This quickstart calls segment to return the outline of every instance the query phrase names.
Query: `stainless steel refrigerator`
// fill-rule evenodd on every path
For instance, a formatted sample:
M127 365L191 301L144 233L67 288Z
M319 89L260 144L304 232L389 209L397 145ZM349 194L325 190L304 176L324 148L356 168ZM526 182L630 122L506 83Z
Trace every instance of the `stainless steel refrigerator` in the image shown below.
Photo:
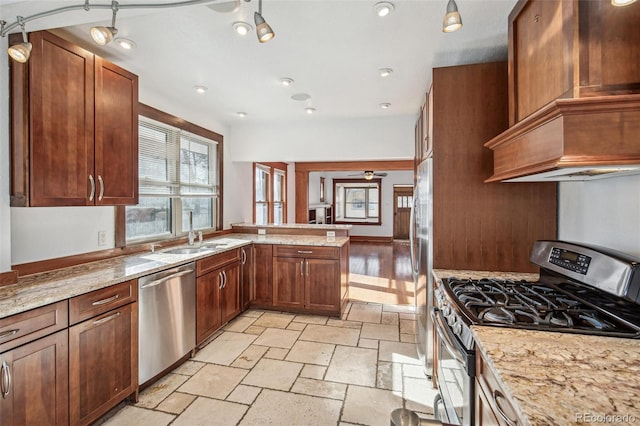
M430 314L433 303L433 283L432 268L433 262L432 235L433 199L432 158L426 158L418 167L413 203L410 233L412 262L415 291L415 298L418 327L417 340L417 351L427 377L432 377L433 359L433 326Z

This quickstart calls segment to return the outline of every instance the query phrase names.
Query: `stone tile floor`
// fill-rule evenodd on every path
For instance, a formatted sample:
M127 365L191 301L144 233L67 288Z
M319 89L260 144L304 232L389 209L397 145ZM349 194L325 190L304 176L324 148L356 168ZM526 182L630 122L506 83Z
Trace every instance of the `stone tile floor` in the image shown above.
M415 349L416 318L412 306L351 302L341 319L316 316L249 310L224 327L217 336L193 357L141 393L137 404L124 405L100 422L106 425L221 425L385 425L389 425L391 410L402 407L416 411L421 417L432 418L434 390L422 371Z

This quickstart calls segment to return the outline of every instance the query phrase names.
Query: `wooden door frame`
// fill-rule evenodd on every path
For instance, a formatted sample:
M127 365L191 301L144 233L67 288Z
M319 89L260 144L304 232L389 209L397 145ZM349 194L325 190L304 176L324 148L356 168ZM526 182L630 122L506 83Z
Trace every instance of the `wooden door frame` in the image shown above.
M295 223L308 223L308 218L309 202L308 198L309 172L357 171L369 170L388 171L393 171L414 170L414 159L408 160L399 160L383 161L385 160L361 161L325 162L297 162L294 164L295 170Z
M394 186L393 189L392 201L393 203L393 227L392 234L394 239L396 239L396 220L398 207L397 206L397 201L396 194L402 194L402 196L408 195L413 197L414 190L414 186ZM411 224L408 225L411 226Z

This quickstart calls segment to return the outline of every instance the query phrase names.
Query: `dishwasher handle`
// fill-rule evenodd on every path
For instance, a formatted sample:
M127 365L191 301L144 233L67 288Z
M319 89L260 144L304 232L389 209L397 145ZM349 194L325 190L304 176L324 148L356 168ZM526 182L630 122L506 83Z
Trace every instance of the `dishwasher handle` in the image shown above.
M196 272L192 269L188 269L190 270L186 270L175 273L162 278L151 281L141 286L140 289L144 289L156 286L164 283L165 282L170 280L176 278L193 273L194 272Z

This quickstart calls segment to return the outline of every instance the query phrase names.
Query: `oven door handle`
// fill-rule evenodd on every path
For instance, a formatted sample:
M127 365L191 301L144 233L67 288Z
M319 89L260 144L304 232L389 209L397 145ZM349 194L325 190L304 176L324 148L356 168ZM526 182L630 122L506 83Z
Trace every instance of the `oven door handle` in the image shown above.
M444 341L446 350L461 364L467 368L467 361L462 354L466 354L466 349L460 344L456 338L450 335L450 330L447 324L445 323L443 315L439 311L432 307L431 316L434 321L435 327L438 337Z

